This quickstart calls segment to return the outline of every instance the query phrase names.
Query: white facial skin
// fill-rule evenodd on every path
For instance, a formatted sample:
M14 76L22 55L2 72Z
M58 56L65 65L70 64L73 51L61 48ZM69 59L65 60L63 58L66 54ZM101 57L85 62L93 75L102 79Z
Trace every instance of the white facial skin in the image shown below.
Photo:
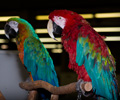
M9 26L17 32L18 32L18 22L14 21L11 21L7 24L9 24Z
M18 22L14 21L11 21L5 24L11 26L9 27L15 30L17 33L18 31ZM8 39L10 39L9 35L7 34L5 34Z
M63 17L59 16L54 16L54 18L53 19L55 23L63 29L64 29L66 21L67 20Z
M53 20L54 20L55 23L63 29L64 29L66 21L67 20L63 17L59 16L54 16ZM53 34L53 24L51 18L48 22L47 26L48 32L51 38L54 38L52 39L56 40Z

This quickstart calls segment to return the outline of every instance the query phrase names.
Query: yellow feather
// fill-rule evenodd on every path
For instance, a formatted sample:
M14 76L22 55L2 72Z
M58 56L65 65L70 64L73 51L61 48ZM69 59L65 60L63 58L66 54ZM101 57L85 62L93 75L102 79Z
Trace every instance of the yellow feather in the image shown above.
M92 44L89 42L88 41L89 47L89 53L91 53L93 49L94 44Z
M101 62L101 53L99 53L101 52L97 53L97 58L98 62Z
M95 58L96 53L93 49L92 54L92 58Z
M79 43L81 44L82 43L82 39L80 37L79 39Z
M107 64L108 58L106 58L105 61L105 67Z

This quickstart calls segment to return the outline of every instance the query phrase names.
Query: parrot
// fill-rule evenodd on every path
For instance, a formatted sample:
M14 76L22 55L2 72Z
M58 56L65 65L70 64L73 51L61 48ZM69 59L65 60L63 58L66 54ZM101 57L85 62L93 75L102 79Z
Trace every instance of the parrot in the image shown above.
M10 18L6 23L4 28L5 32L5 34L8 39L15 38L17 47L19 53L19 57L21 61L24 65L28 72L32 81L41 80L45 81L53 85L54 86L59 87L58 78L57 79L57 74L54 67L53 61L49 54L47 50L44 46L42 42L40 40L38 36L35 32L35 31L30 23L24 19L20 18ZM50 94L47 98L46 92L44 93L40 93L42 99L44 100L48 100L50 98ZM51 93L47 93L49 94Z
M64 9L60 9L62 10L56 10L52 11L49 15L49 20L47 24L47 27L48 33L52 39L56 40L54 34L62 36L61 37L61 42L65 50L68 54L69 58L68 68L74 71L75 71L78 76L78 80L81 79L85 82L91 82L92 86L92 90L95 95L95 98L98 100L117 100L118 98L118 85L116 77L116 72L115 74L116 68L116 64L115 59L111 53L110 49L109 48L103 39L105 39L103 37L94 30L87 20L86 20L79 14L73 11Z

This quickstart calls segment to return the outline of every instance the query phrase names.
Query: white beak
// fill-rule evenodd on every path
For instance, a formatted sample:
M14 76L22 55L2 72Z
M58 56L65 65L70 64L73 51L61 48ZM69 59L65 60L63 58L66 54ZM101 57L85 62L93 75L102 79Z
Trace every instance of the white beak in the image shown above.
M55 40L56 40L53 34L53 23L51 19L48 21L47 28L49 36Z

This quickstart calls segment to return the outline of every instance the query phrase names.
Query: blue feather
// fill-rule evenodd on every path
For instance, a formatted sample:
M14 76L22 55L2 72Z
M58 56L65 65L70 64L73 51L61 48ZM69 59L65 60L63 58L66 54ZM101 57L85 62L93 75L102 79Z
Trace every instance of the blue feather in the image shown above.
M84 61L84 57L83 52L82 54L83 48L81 44L76 46L79 48L77 48L78 56L76 56L76 61L80 67L82 65ZM76 41L78 42L80 41ZM78 44L80 43L76 43Z
M88 74L92 81L92 84L93 90L98 97L99 95L99 100L107 100L105 99L112 100L117 100L118 92L116 80L113 74L113 71L110 71L109 66L113 65L106 62L110 62L108 58L107 56L107 58L103 57L100 53L95 52L93 48L92 48L93 46L94 45L89 42L88 44L87 38L89 37L83 38L85 37L79 37L77 41L76 54L77 52L76 57L76 64L77 62L80 67L83 63Z
M31 72L32 77L34 81L38 80L42 80L47 82L53 85L58 87L59 86L58 81L57 75L55 70L53 62L49 54L46 49L45 49L43 45L40 41L41 40L35 39L37 38L30 36L32 37L29 37L25 40L24 45L24 64L27 69L28 72ZM45 94L42 94L43 98L44 97L43 95ZM47 100L46 98L45 100Z

